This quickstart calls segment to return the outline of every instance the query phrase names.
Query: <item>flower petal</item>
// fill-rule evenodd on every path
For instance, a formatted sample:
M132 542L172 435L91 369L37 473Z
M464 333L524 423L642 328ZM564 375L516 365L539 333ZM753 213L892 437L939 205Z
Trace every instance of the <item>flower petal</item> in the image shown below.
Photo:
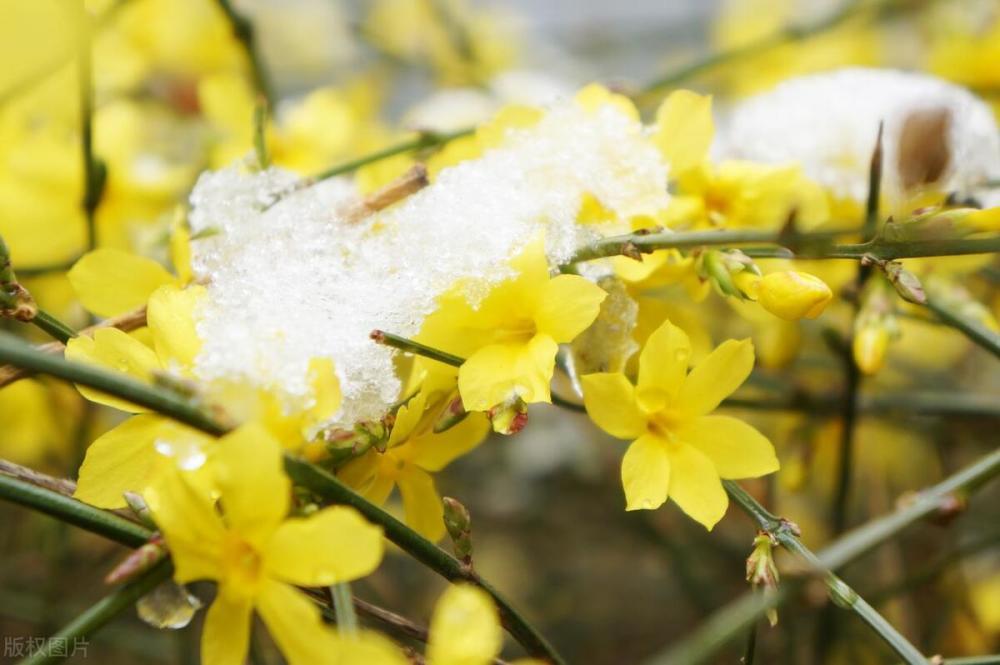
M354 509L347 507L329 507L307 517L288 519L279 526L264 549L265 564L273 575L289 583L304 586L328 586L337 582L353 580L371 573L380 563L384 551L382 529L367 522Z
M747 379L754 365L754 350L752 342L748 339L742 340L728 340L719 346L691 371L684 382L676 403L677 410L689 417L701 416L711 412L720 404L723 399L731 394Z
M550 336L538 334L528 344L497 344L486 346L476 352L460 367L458 385L465 408L470 411L485 411L518 395L527 403L550 401L550 385L558 346Z
M93 332L93 337L82 335L70 339L66 345L65 356L69 360L97 365L109 370L126 373L133 378L148 382L152 377L153 372L162 368L154 351L127 333L114 328L101 328ZM88 400L128 412L143 412L148 409L134 405L120 398L114 397L88 387L77 385L79 392Z
M435 608L431 622L427 654L429 663L436 665L467 665L491 662L499 653L502 647L503 633L497 611L490 596L482 590L467 584L450 586L442 595Z
M445 532L442 501L435 487L432 475L414 465L409 464L400 472L397 483L402 497L406 524L432 542L439 541Z
M588 374L581 377L585 407L589 416L599 427L612 436L623 439L635 439L645 432L645 418L637 406L634 387L623 374L618 372Z
M428 394L421 390L406 403L401 406L397 411L388 442L387 446L391 448L406 441L416 428L424 413Z
M621 476L626 498L626 510L654 509L660 506L666 501L673 476L670 459L665 442L651 435L644 435L632 443L626 452L622 462Z
M162 285L171 283L176 280L164 267L151 259L117 249L103 248L88 253L79 259L68 273L68 277L83 306L91 312L102 317L116 316L144 305L151 294Z
M157 440L166 440L174 444L205 445L211 438L158 415L146 414L132 417L102 435L88 447L84 461L81 467L74 497L97 507L108 509L120 508L126 505L123 495L126 491L145 493L167 461L154 449Z
M606 292L593 282L576 275L560 275L547 281L540 291L534 317L538 331L547 334L558 343L569 343L597 318L601 304L607 296Z
M752 426L736 418L725 416L704 416L696 419L684 425L676 434L680 440L697 448L711 460L721 478L734 479L758 477L778 470L779 464L773 445L767 438Z
M225 593L220 586L220 590L206 615L201 642L201 659L203 663L211 663L215 665L241 665L245 663L249 645L252 616L252 599L233 593Z
M175 569L174 579L181 583L209 579L219 580L223 578L223 572L220 566L225 535L225 528L216 510L216 506L209 492L192 482L191 475L168 465L158 476L154 485L146 493L145 497L158 527L169 545Z
M476 447L483 441L490 430L489 420L482 413L470 413L460 423L438 434L431 432L411 440L408 444L413 447L411 461L427 471L435 472L441 470L452 461Z
M714 129L711 107L712 97L700 95L687 90L676 90L669 95L657 110L657 131L653 139L669 164L672 176L698 165L707 158L709 148L713 139Z
M281 446L264 428L255 424L246 424L220 439L215 455L214 470L226 523L250 543L259 547L264 544L287 514L290 501L291 483L283 471Z
M670 446L670 461L672 469L669 497L689 516L710 530L725 514L728 504L728 499L714 465L708 457L693 446L681 443Z
M332 655L338 653L341 641L333 631L325 627L321 620L319 608L302 593L287 584L269 579L264 582L255 603L257 610L278 647L290 665L314 665L318 663L338 662Z
M197 335L195 323L195 309L206 292L204 287L196 285L181 289L173 285L167 285L156 290L149 298L147 315L148 325L153 336L155 349L164 367L186 370L192 366L201 346L201 341Z
M647 413L657 411L672 401L676 395L687 371L691 350L687 333L666 319L648 338L639 357L639 368L636 392L639 404Z

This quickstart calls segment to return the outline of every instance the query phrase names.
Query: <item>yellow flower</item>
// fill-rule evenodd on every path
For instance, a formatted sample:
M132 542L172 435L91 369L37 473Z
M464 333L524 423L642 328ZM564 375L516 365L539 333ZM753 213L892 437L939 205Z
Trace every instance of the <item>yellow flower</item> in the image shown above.
M431 622L427 653L427 665L489 665L500 653L503 641L503 632L496 608L490 596L484 591L474 586L462 584L449 587L438 600ZM542 661L534 659L518 659L511 665L542 665Z
M761 306L769 312L785 320L793 321L803 318L814 319L823 312L834 296L828 285L817 277L808 273L794 271L772 272L761 279L756 285L757 299Z
M866 375L874 375L881 369L885 362L889 342L892 335L889 329L879 321L873 321L866 325L859 327L854 336L852 343L852 351L855 362L860 370Z
M596 424L614 437L633 440L622 462L622 479L629 510L658 508L669 497L694 519L710 530L724 514L729 502L719 478L734 479L760 476L777 470L778 464L772 444L753 427L732 417L708 415L749 376L755 359L751 341L727 340L687 374L691 350L687 335L667 320L649 338L640 356L637 385L632 385L622 373L602 373L582 376L586 410Z
M288 518L292 484L282 471L282 452L279 444L258 426L245 426L220 439L210 470L219 500L175 466L163 476L149 495L149 505L170 549L177 582L183 584L199 580L216 580L219 589L205 620L201 649L203 662L221 665L240 665L247 657L253 611L257 612L288 661L293 664L340 662L336 657L348 642L324 627L319 609L295 586L327 586L371 574L383 557L382 529L365 522L355 510L345 507L328 507L305 518ZM373 653L373 663L399 663L400 657L387 650L383 657Z
M428 406L428 393L422 390L399 409L384 453L372 448L356 459L345 465L338 475L346 483L372 502L380 505L385 502L394 487L398 487L402 498L406 523L429 540L438 541L444 534L443 507L431 473L439 471L455 459L478 445L487 434L490 425L484 415L474 412L456 425L440 433L434 433L433 428L445 401L439 399Z
M558 345L570 342L596 319L606 293L592 282L576 275L559 275L551 279L544 251L544 242L540 239L532 242L512 263L516 276L495 286L477 308L473 307L462 294L456 292L442 298L439 309L427 319L417 340L467 359L459 370L458 385L465 408L470 411L485 411L517 397L526 402L550 402L550 387Z

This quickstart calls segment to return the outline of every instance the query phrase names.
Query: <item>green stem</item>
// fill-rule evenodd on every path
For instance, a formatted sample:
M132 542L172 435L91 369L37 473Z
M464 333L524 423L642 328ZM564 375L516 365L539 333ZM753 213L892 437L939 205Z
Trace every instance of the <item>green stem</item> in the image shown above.
M957 658L949 658L944 660L942 665L1000 665L1000 653L993 655L988 655Z
M910 526L944 507L955 493L970 494L1000 473L1000 448L971 465L921 492L899 509L852 530L831 545L819 552L816 558L823 568L836 571L879 546ZM714 613L683 641L649 660L647 665L692 665L706 661L721 648L739 635L768 610L776 607L792 596L790 580L779 588L777 593L766 596L749 592ZM727 493L736 485L736 490L731 494L738 505L760 524L766 524L775 529L783 527L781 520L767 511L755 501L739 501L745 492L731 481L725 481Z
M924 305L946 324L958 330L971 340L994 355L1000 358L1000 335L978 322L963 316L940 303L931 296Z
M44 665L60 661L71 654L73 645L89 637L172 575L173 569L170 561L165 559L154 566L133 582L121 587L99 601L64 627L48 640L43 648L22 661L22 665Z
M331 597L337 624L339 630L348 635L355 635L358 631L358 622L355 610L350 584L346 581L332 585L330 588Z
M146 543L151 535L149 530L112 513L104 511L59 493L0 473L0 500L11 502L33 509L130 547L138 547Z
M558 665L565 662L547 641L498 591L469 568L380 508L364 499L327 472L312 464L291 456L285 456L285 470L295 483L308 489L325 501L350 506L359 511L366 519L383 527L386 537L417 560L450 581L470 583L478 586L492 596L499 610L502 622L509 632L532 656L545 659Z
M401 336L379 330L371 332L371 338L377 343L392 347L410 353L432 359L451 366L459 367L464 363L465 359Z
M441 146L450 141L474 133L475 128L466 128L455 131L449 132L421 132L416 138L389 146L369 154L338 164L312 176L306 184L310 184L354 171L369 164L402 154L419 150Z
M648 253L663 249L681 249L720 245L736 247L765 244L789 244L793 247L749 247L742 250L749 255L764 258L843 259L860 259L867 255L883 260L906 258L982 254L1000 251L1000 235L983 238L962 238L956 239L889 241L877 238L864 243L848 244L828 244L833 234L826 232L797 234L791 237L783 236L779 231L732 230L728 231L711 231L636 233L603 238L577 251L568 263L594 260L633 252Z
M76 336L76 332L67 325L44 310L39 309L35 316L31 321L34 325L42 330L58 341L64 344L70 339Z
M770 513L737 483L726 479L724 486L730 497L765 530L769 533L785 548L796 554L810 566L814 572L824 577L832 599L837 605L853 612L860 618L909 665L926 665L927 659L883 617L840 578L833 573L828 566L799 540L788 523Z
M252 22L235 8L230 0L217 0L217 4L230 24L234 36L241 45L246 55L254 88L256 92L264 97L267 102L268 107L273 108L275 99L271 81L260 54Z
M30 371L49 375L115 395L135 404L169 416L180 422L214 435L224 434L227 429L205 413L193 402L172 392L138 381L125 374L110 371L97 366L70 361L60 356L48 354L33 347L8 333L0 333L0 364L9 364Z

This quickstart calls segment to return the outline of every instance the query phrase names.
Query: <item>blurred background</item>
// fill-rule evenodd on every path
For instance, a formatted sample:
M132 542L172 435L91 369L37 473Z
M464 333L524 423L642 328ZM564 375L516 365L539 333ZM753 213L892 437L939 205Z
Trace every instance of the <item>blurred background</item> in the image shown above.
M790 25L809 23L854 4L835 0L599 1L375 0L104 0L0 0L0 232L9 244L20 276L42 306L76 326L88 321L64 275L86 244L80 133L80 24L87 17L91 30L95 152L107 165L108 180L96 217L96 242L167 260L169 227L199 172L239 159L251 149L255 82L225 10L237 12L252 24L275 115L268 137L276 163L307 174L392 144L419 129L451 129L482 121L505 103L545 103L596 79L629 91L716 52L750 44ZM736 509L710 534L669 504L656 512L625 513L618 470L625 445L602 435L585 417L551 409L532 409L527 429L516 437L491 439L437 477L441 494L459 498L472 511L476 568L511 597L573 663L636 664L691 632L710 613L745 591L744 566L756 528ZM1000 377L993 358L954 331L903 316L904 332L878 376L864 381L848 525L856 525L892 509L906 493L928 486L995 448L1000 414ZM719 298L694 306L682 291L660 293L672 319L690 321L702 350L731 336L754 335L761 367L738 396L765 407L737 411L774 440L783 464L780 474L746 486L776 513L798 522L810 547L828 543L838 438L842 361L822 342L824 327L848 329L849 305L818 322L779 325L740 318ZM717 110L793 76L850 65L887 66L929 72L971 88L1000 108L1000 2L973 0L880 2L822 35L765 49L687 79L682 86L714 94ZM991 487L948 523L920 524L845 570L843 576L926 653L979 654L1000 652L1000 486ZM36 514L0 503L0 629L6 662L16 660L12 639L48 635L104 594L101 578L123 554L122 548ZM71 387L29 378L0 390L0 457L61 477L74 478L86 443L114 424L121 415L85 404ZM821 589L782 607L777 627L760 629L758 663L892 663L893 657L854 616L839 612L819 635L825 600ZM199 613L191 630L154 630L132 616L105 629L72 663L197 663ZM393 554L376 574L354 587L359 596L425 623L443 582L404 556ZM875 397L905 394L974 395L979 409L942 409L940 399L922 408ZM996 316L996 261L962 279ZM389 159L357 174L363 186L406 169L407 159ZM280 663L280 657L257 630L256 662ZM737 663L743 646L737 643L718 657L720 663Z

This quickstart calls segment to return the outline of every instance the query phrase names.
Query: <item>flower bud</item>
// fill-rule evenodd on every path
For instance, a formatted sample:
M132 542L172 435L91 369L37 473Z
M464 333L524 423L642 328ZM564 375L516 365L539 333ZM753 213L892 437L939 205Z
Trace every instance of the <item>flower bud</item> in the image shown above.
M759 286L758 301L764 309L780 318L793 321L803 318L813 319L820 315L832 299L832 290L820 279L810 274L796 271L770 273L761 280Z
M872 375L878 372L884 364L886 353L891 335L887 327L878 321L873 321L869 324L860 327L855 333L852 345L852 351L855 363L862 372L867 375Z
M505 435L515 434L522 430L527 423L528 416L526 403L519 396L515 397L493 407L486 413L495 432Z
M775 543L771 536L764 532L758 532L753 543L753 549L746 561L746 578L753 588L762 588L765 594L772 594L776 592L779 580L779 574L773 556L773 547ZM770 625L774 626L777 622L777 612L773 608L768 610L767 614Z
M446 399L444 406L433 425L433 433L439 433L444 432L462 422L469 414L465 409L461 397L456 389L450 398Z
M104 582L110 585L119 584L133 580L156 564L168 554L162 537L158 534L154 534L149 541L130 553L113 569L106 575Z
M451 540L456 557L465 563L470 563L472 555L471 528L471 517L469 511L462 503L451 497L444 497L442 501L444 510L444 524Z

